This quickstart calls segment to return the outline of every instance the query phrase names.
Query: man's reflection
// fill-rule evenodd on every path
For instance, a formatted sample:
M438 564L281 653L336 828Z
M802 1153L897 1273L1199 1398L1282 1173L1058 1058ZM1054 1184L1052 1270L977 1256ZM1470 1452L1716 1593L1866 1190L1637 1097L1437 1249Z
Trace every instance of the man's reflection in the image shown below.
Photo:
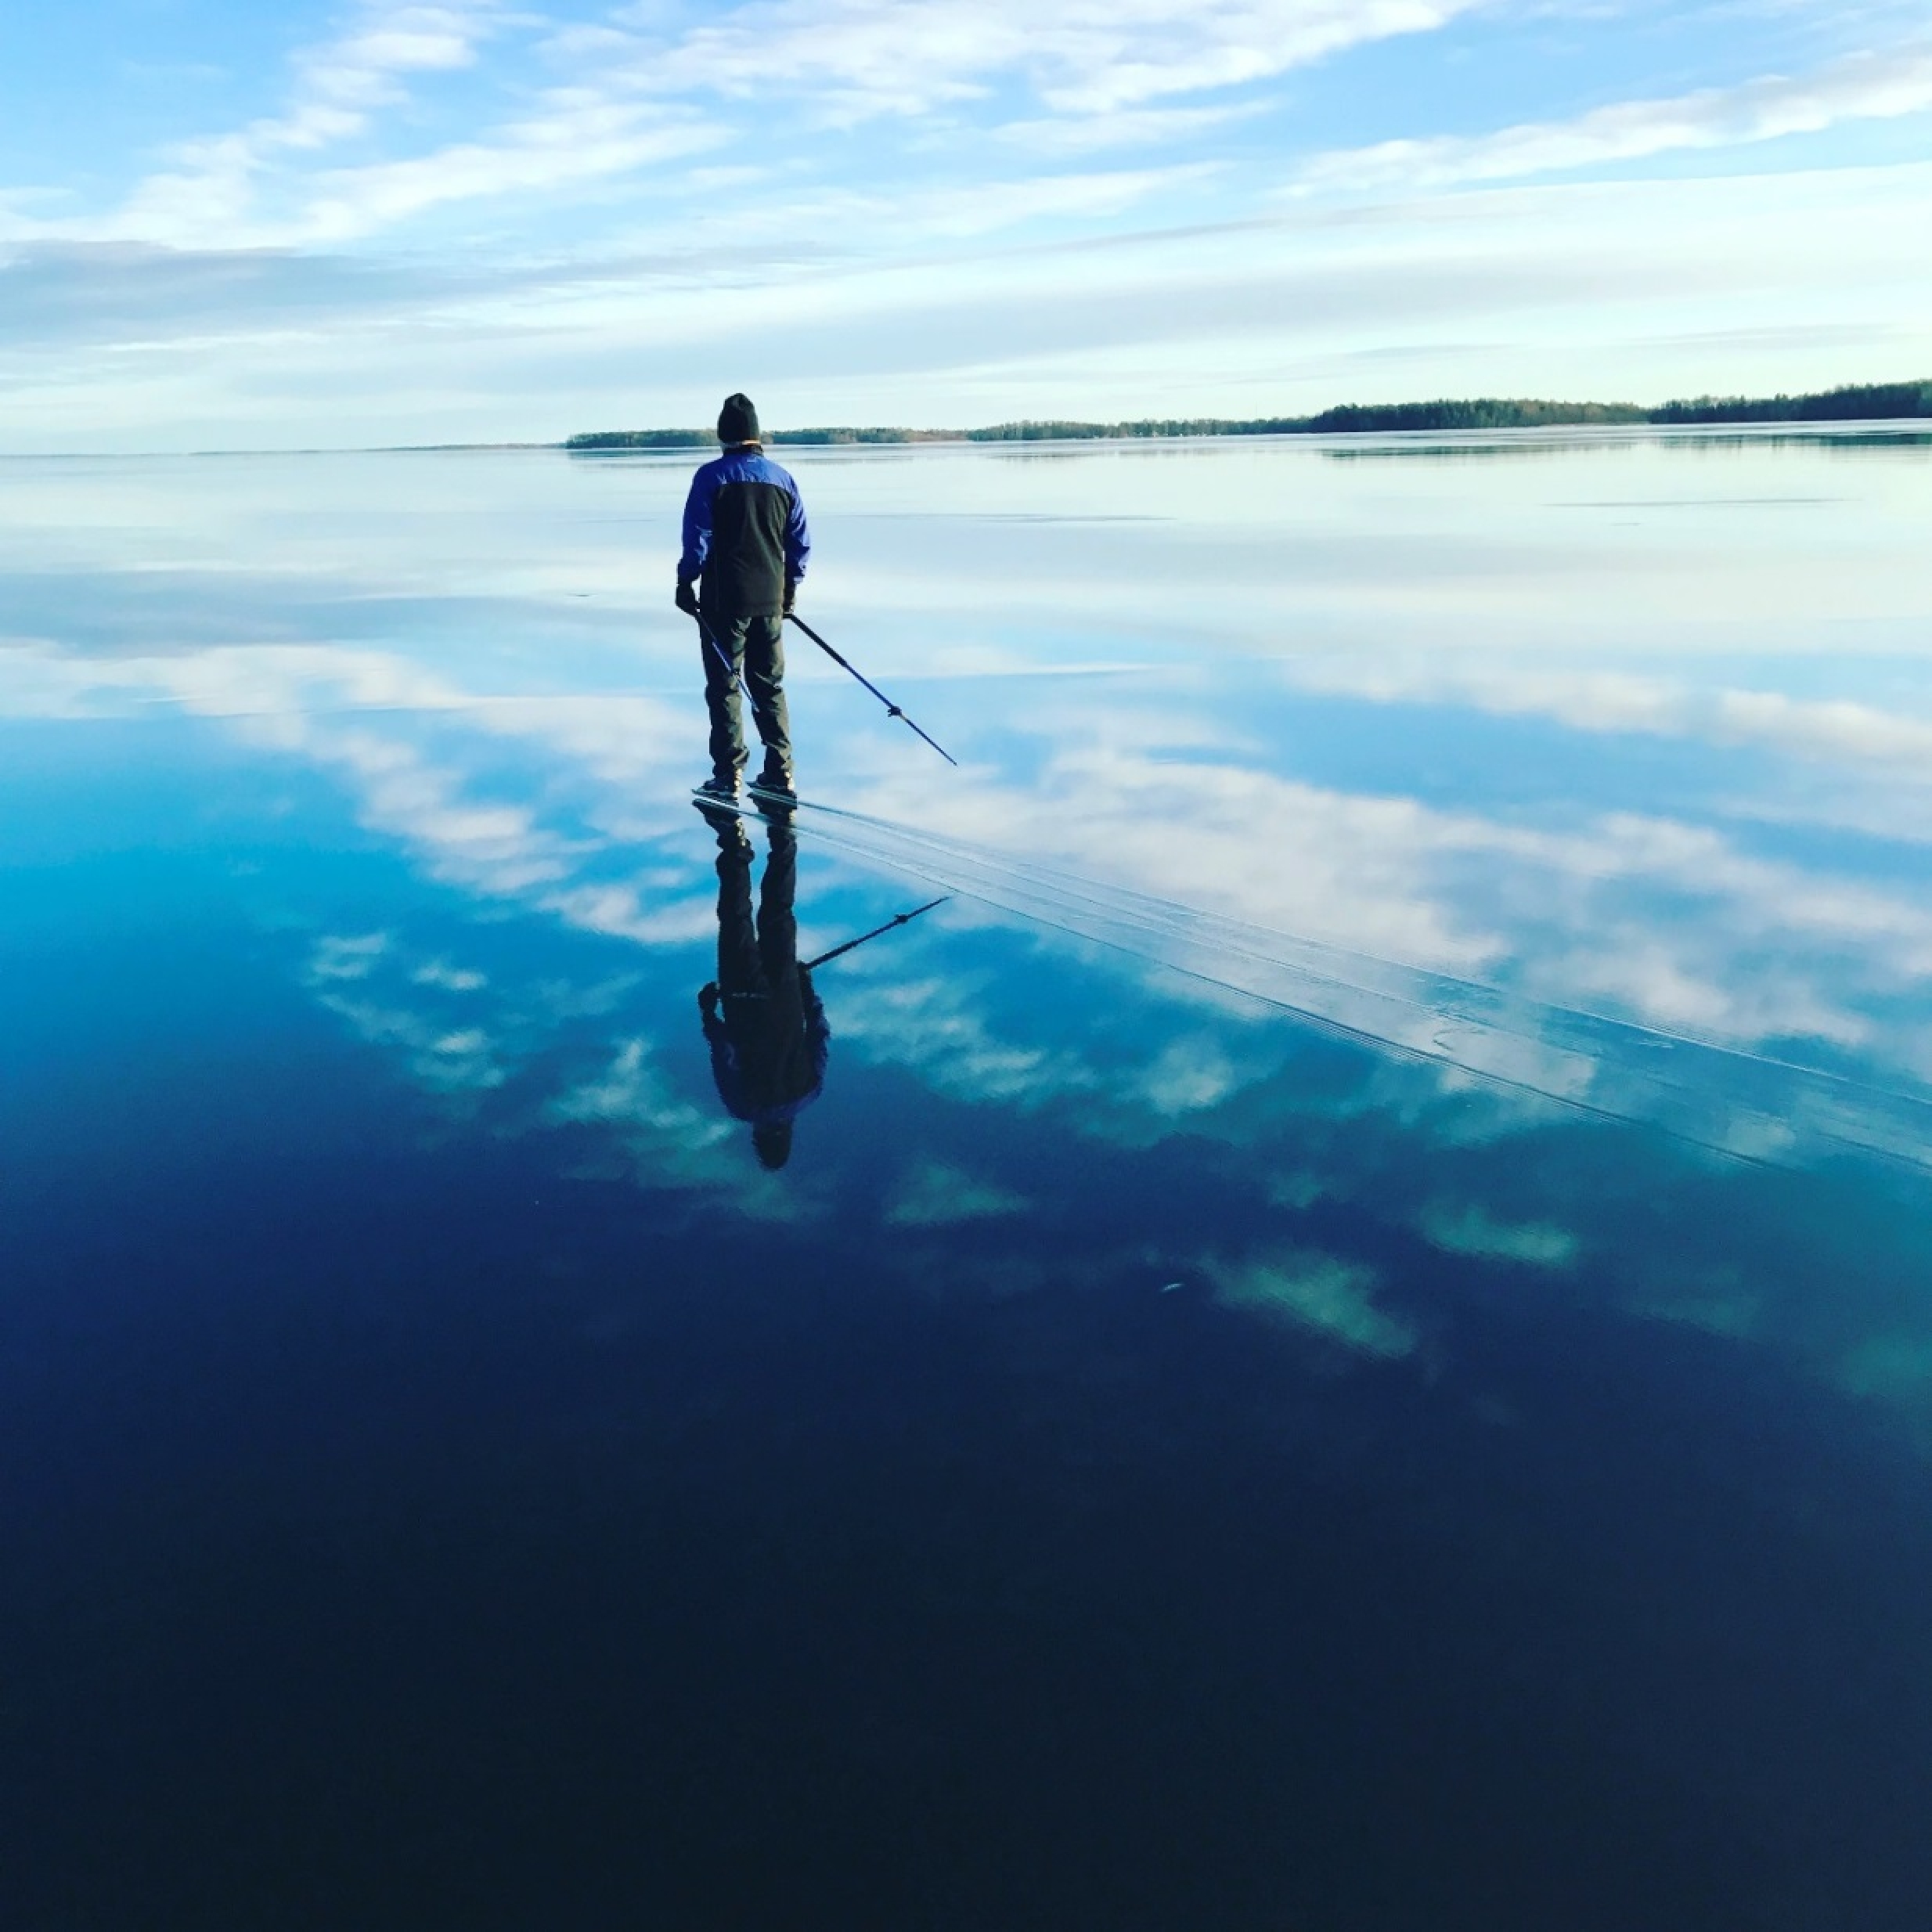
M823 1090L830 1033L807 967L798 961L795 907L797 837L788 820L767 820L769 847L755 919L751 885L755 849L743 820L734 813L706 811L704 815L718 835L719 959L717 979L698 995L715 1083L724 1105L734 1116L748 1122L758 1157L766 1170L780 1169L790 1156L795 1118Z

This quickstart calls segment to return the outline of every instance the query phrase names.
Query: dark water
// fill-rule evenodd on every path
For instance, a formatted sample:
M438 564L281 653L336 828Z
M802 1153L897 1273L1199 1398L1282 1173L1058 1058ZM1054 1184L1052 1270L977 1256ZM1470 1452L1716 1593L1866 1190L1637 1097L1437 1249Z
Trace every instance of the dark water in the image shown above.
M810 957L945 892L946 903L819 970L830 1061L783 1171L766 1173L715 1090L697 994L718 970L719 840L685 798L703 762L694 652L666 593L682 465L514 456L0 465L0 1720L3 1923L20 1928L758 1926L1883 1932L1923 1924L1932 1764L1932 884L1926 863L1932 755L1932 447L1894 439L1617 439L823 457L798 464L822 546L809 614L963 761L954 774L795 638L799 950Z

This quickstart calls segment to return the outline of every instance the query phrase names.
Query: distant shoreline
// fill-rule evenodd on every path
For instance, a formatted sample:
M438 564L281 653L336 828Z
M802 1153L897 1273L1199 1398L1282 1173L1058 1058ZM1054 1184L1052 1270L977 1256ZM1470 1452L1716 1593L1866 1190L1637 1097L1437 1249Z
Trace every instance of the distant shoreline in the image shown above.
M1190 438L1463 433L1569 428L1624 429L1741 427L1824 429L1923 421L1932 434L1932 380L1849 386L1810 394L1753 398L1703 397L1651 406L1522 398L1449 399L1392 405L1344 405L1307 417L1148 419L1106 423L1067 420L1022 420L971 429L925 429L892 427L816 427L769 432L769 445L798 447L1169 440ZM586 432L561 441L498 440L380 445L291 446L174 450L0 451L0 462L180 460L183 458L540 452L589 456L716 449L716 434L711 430L660 428Z
M1393 405L1344 405L1302 417L1146 419L1105 423L1065 420L1029 420L965 430L834 426L773 431L766 439L773 445L819 446L958 442L1153 440L1192 437L1447 432L1569 427L1657 427L1784 423L1794 425L1932 419L1932 380L1848 386L1811 394L1758 398L1707 396L1652 406L1510 398L1445 399ZM572 454L715 447L716 435L709 431L679 428L593 431L571 436L560 446Z

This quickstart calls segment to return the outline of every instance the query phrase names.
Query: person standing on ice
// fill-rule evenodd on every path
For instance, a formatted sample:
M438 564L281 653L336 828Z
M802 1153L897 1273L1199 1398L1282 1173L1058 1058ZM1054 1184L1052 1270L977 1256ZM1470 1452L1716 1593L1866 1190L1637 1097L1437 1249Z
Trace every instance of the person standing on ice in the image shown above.
M810 553L809 532L800 493L793 477L763 454L756 409L744 395L737 392L725 399L716 431L725 452L695 472L685 507L676 595L676 607L699 622L710 727L711 777L698 790L699 798L735 802L748 756L737 682L743 677L764 752L763 768L752 788L789 803L796 801L788 711L784 691L783 619L790 612Z

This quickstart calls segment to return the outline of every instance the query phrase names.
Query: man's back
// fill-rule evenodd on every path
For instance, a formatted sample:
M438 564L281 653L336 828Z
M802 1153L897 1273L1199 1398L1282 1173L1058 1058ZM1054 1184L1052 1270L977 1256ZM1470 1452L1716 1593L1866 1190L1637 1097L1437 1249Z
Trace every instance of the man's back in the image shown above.
M701 580L700 600L706 611L722 616L778 615L784 604L787 582L802 575L810 545L800 494L792 477L753 445L734 449L700 468L694 478L684 517L680 579Z

